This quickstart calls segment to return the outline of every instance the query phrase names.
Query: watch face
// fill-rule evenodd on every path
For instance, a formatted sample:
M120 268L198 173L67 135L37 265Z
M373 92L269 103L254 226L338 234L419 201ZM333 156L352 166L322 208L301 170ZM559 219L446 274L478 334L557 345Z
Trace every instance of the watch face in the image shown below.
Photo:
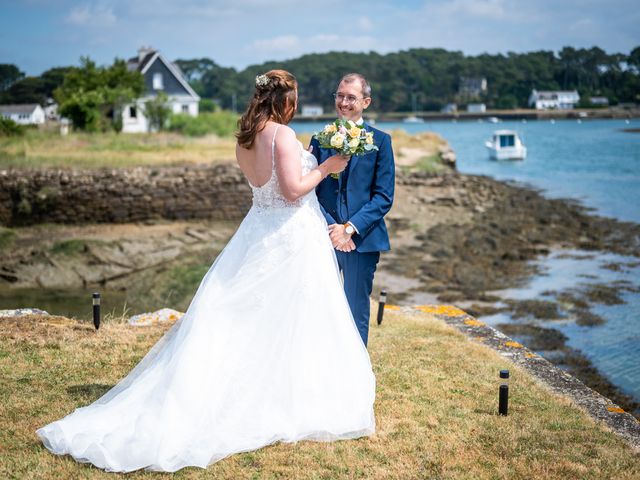
M346 228L346 233L349 234L353 234L355 230L353 226L349 225Z

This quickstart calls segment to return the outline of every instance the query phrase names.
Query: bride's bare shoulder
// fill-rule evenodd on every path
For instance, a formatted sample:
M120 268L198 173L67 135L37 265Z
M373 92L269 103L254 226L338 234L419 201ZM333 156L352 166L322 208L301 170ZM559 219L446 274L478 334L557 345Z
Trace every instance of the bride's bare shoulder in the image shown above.
M288 144L296 141L297 138L295 132L292 128L287 125L279 124L278 129L275 136L277 143L284 144Z

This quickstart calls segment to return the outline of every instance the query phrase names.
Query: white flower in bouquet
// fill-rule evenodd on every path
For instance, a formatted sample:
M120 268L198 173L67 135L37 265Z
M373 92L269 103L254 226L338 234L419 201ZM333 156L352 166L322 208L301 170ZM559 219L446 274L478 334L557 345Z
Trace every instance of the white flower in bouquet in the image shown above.
M330 142L330 146L336 149L342 149L345 141L346 137L345 135L340 133L341 132L337 132L331 137Z

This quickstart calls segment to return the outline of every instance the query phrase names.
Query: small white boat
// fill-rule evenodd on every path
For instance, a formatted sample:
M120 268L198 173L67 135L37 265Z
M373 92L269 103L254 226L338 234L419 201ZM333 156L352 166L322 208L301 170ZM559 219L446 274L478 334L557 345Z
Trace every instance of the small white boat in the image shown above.
M496 130L493 135L492 138L484 143L489 151L490 158L497 160L514 160L526 158L526 148L517 133L512 130Z
M500 122L500 119L498 117L492 116L487 118L488 122L491 123L495 124Z
M418 117L414 115L412 115L403 119L403 122L406 123L424 123L424 119Z

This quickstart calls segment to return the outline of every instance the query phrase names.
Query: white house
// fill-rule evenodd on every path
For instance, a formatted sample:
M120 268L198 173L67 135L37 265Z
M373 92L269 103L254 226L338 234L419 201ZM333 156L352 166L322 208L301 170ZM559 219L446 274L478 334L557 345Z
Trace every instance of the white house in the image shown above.
M448 103L443 107L440 109L441 113L456 113L457 111L457 104L455 103Z
M607 97L599 96L592 96L588 99L591 105L600 106L609 106L609 101Z
M314 117L323 115L324 111L323 112L323 107L320 105L309 104L307 105L303 105L301 108L301 116L310 117Z
M30 124L45 124L45 112L39 104L14 104L12 105L0 105L0 115L5 118L10 119L19 124L25 125Z
M533 89L528 101L529 106L533 107L538 110L553 109L573 109L580 99L579 93L575 90L571 91L538 91Z
M467 105L467 112L472 113L482 113L486 112L486 105L483 103L471 103Z
M58 112L58 104L53 101L53 99L48 99L46 105L45 103L44 109L45 117L47 121L55 121L60 119Z
M129 71L138 71L143 75L146 88L145 94L134 103L126 106L122 111L123 132L146 132L150 130L149 122L144 114L144 106L146 102L153 99L160 92L166 93L168 97L167 103L173 113L183 113L194 117L198 115L200 98L187 82L179 67L167 60L159 51L149 48L139 48L137 57L131 58L128 62Z

